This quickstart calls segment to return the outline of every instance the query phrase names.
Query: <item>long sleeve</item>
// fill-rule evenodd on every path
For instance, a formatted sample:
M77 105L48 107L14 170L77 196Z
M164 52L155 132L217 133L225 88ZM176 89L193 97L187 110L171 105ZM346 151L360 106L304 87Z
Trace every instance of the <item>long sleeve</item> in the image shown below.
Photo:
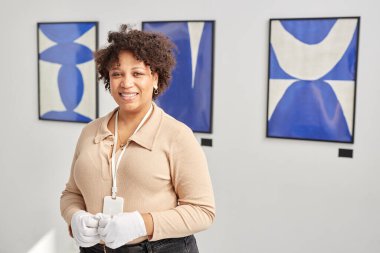
M74 177L74 169L75 165L78 155L80 138L79 138L75 151L71 167L71 170L68 182L67 182L65 190L62 193L60 200L60 206L61 214L65 221L70 225L72 215L77 211L86 209L84 200L82 195L75 182Z
M171 153L169 156L170 167L173 186L178 198L178 206L169 210L157 212L151 212L154 224L154 231L151 240L155 241L165 238L183 237L206 229L212 224L215 216L215 205L213 192L206 159L203 151L190 129L186 128L184 131L183 127L172 146Z

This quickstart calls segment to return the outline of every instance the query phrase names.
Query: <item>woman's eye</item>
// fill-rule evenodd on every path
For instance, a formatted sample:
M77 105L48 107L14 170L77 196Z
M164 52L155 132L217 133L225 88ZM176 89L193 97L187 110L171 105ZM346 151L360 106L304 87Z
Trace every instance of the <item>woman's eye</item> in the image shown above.
M139 72L135 72L134 71L133 76L138 77L143 75L144 74Z
M110 75L113 77L119 77L121 74L117 72L115 72Z

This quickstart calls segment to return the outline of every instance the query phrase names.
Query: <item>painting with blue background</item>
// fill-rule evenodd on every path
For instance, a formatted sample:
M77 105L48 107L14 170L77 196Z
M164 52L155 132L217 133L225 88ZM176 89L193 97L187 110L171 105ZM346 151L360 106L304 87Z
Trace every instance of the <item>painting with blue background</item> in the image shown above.
M332 18L330 19L315 19L271 20L271 38L269 52L270 63L269 68L268 120L267 127L267 136L272 137L330 141L352 143L353 139L355 96L359 22L359 18Z
M177 47L176 52L176 60L177 62L169 88L156 100L157 104L165 110L170 115L186 124L195 132L203 132L210 133L212 129L212 102L213 68L213 37L214 21L205 21L183 22L143 22L143 30L163 33L171 39Z
M39 63L40 95L40 119L51 120L81 122L89 122L97 117L96 84L96 78L93 52L97 46L97 22L79 22L77 23L38 23L39 45Z

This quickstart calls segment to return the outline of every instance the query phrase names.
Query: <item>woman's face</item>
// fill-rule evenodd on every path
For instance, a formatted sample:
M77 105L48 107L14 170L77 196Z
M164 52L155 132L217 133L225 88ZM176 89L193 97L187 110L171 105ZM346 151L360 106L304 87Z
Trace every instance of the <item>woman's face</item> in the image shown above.
M157 73L152 73L150 67L146 65L142 61L138 61L130 51L121 51L118 56L119 62L114 64L109 71L111 95L119 106L121 111L124 112L133 114L145 112L150 108L152 101L153 88L157 89L158 83L158 77Z

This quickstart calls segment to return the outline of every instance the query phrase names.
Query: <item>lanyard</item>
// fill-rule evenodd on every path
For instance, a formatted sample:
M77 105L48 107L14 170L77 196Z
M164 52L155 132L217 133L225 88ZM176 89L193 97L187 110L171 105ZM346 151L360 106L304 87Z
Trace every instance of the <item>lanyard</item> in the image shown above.
M116 198L117 188L117 184L116 177L118 168L122 157L125 152L127 145L128 147L129 139L127 143L127 144L122 147L122 150L118 158L117 163L115 163L115 159L116 149L118 137L118 117L119 109L116 113L115 122L115 130L114 143L112 153L111 165L112 169L112 180L113 178L112 186L112 198L114 199ZM152 104L149 110L144 117L132 135L136 133L141 127L145 122L152 112L153 108Z

